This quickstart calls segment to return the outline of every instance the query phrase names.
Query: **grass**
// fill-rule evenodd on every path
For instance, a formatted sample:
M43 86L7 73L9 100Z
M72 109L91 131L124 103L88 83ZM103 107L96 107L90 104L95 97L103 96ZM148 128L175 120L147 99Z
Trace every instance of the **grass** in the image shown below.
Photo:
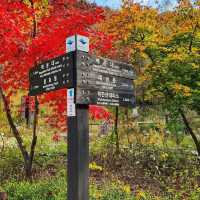
M188 193L178 192L174 190L169 190L167 195L155 195L148 191L143 190L142 188L138 188L137 191L133 192L131 190L131 186L121 181L116 180L112 181L108 180L100 184L95 182L91 180L90 183L90 200L179 200L186 199L186 196L190 200L199 200L200 194L200 187L194 187L192 192ZM44 179L32 182L32 183L24 181L19 182L14 180L10 181L4 185L4 190L9 194L9 200L66 200L67 192L66 178L66 174L62 171L55 176L56 177L51 177Z
M55 177L51 178L50 177L42 180L36 181L32 183L24 181L18 182L14 180L10 181L10 182L5 184L4 186L5 190L9 195L9 200L62 200L66 200L67 192L66 176L65 172L61 171ZM133 200L135 199L133 194L131 194L130 187L121 183L117 182L108 182L104 185L98 185L92 182L90 184L90 200L95 200L99 199L104 200L118 200L116 199L123 200Z
M163 140L163 135L157 132L151 127L147 127L146 135L138 129L130 129L128 133L131 144L128 143L127 136L127 128L120 124L119 128L120 140L120 154L115 154L115 137L109 133L107 135L99 136L99 126L94 124L90 130L90 150L91 154L90 167L90 200L183 200L184 198L188 200L200 200L200 179L199 162L197 158L190 152L194 150L194 143L189 135L184 136L182 141L178 147L173 137L169 136L164 145ZM10 136L6 138L6 147L4 151L1 155L0 170L0 177L1 187L9 193L9 200L44 200L59 200L66 199L66 183L67 145L64 139L59 142L52 142L52 136L54 130L47 128L41 119L38 135L38 142L35 156L33 169L34 179L33 183L24 181L22 174L23 170L23 164L21 156L16 144L15 139ZM26 145L30 144L31 129L23 128L23 121L20 128Z

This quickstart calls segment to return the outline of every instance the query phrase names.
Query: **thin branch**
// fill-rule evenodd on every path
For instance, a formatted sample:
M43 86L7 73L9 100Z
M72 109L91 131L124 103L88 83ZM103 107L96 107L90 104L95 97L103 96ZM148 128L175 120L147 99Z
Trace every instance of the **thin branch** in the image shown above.
M193 42L195 38L195 34L197 30L198 26L198 21L195 26L191 35L189 46L189 52L191 53L192 52L192 48Z
M37 141L37 129L38 121L39 107L39 103L36 95L35 98L35 105L34 122L33 128L32 141L30 151L30 163L32 167L33 158L34 158L35 149ZM35 14L34 13L33 20L33 25L32 38L35 38L37 34L37 22ZM32 0L29 0L31 4L32 9L34 9L34 4ZM35 65L37 64L36 62Z
M0 94L2 98L4 105L4 106L6 113L7 118L10 126L13 132L14 136L16 139L21 152L25 161L26 162L29 156L25 146L23 143L22 137L21 137L19 132L15 124L14 123L11 113L8 102L4 93L3 94L3 90L0 86Z

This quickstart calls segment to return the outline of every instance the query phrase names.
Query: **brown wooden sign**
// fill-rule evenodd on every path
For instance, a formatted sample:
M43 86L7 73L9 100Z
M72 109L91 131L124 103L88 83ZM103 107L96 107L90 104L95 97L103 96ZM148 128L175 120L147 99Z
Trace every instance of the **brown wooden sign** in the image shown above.
M105 58L97 57L90 55L86 52L78 51L74 51L76 52L71 52L50 60L43 63L34 68L30 72L30 95L37 95L46 92L52 91L63 88L75 88L75 103L78 104L106 105L117 106L124 106L135 107L135 102L133 80L135 77L135 73L132 66L128 64L112 60Z
M77 54L77 70L81 70L90 73L99 73L107 75L121 77L133 80L134 78L135 80L136 76L132 65L125 63L109 59L100 57L96 57L92 55L90 55L84 52L78 51Z
M123 106L134 107L135 105L134 88L133 83L133 79L135 79L135 73L132 66L128 64L104 58L92 56L84 52L77 51L77 59L76 74L77 78L76 83L76 97L75 102L78 104L104 105L117 106Z
M95 105L114 106L121 106L134 107L135 105L135 98L133 94L134 93L128 92L110 91L93 89L79 88L77 88L76 92L76 104L86 104Z
M68 88L73 86L73 54L69 53L47 61L30 70L29 78L30 80L30 95L32 96L44 93L44 92L48 92L63 88Z

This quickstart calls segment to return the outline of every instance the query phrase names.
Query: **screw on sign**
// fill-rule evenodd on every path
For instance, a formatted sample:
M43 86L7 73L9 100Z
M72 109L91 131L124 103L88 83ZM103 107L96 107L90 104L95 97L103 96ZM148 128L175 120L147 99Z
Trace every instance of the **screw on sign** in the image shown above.
M135 74L131 65L108 59L89 55L89 40L87 37L79 35L75 35L66 39L66 54L42 63L38 66L30 71L30 95L32 96L63 88L68 88L67 93L67 114L68 136L68 191L68 200L89 200L89 183L88 179L89 175L89 104L96 105L103 105L122 106L135 107L135 102L133 80L135 78Z

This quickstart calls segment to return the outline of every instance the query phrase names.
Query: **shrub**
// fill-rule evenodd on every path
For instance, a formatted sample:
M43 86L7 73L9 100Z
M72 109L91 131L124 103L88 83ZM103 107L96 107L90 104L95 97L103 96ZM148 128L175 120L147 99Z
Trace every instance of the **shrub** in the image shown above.
M67 186L66 183L65 176L58 176L60 177L55 177L52 179L43 180L36 182L31 183L29 182L23 181L21 182L13 181L5 185L5 189L9 196L9 200L66 200L66 190ZM109 183L105 185L102 185L98 187L94 184L92 183L90 187L90 200L134 200L134 198L130 190L130 186L122 184L123 183Z
M135 199L132 193L131 194L130 186L118 181L119 182L112 183L108 183L103 186L97 188L94 184L91 185L90 190L90 200L126 200L135 200Z
M66 197L66 183L65 178L59 177L61 178L55 178L51 180L45 180L32 183L24 181L20 182L13 181L7 184L5 188L6 188L6 190L9 195L9 200L57 200L65 199Z

